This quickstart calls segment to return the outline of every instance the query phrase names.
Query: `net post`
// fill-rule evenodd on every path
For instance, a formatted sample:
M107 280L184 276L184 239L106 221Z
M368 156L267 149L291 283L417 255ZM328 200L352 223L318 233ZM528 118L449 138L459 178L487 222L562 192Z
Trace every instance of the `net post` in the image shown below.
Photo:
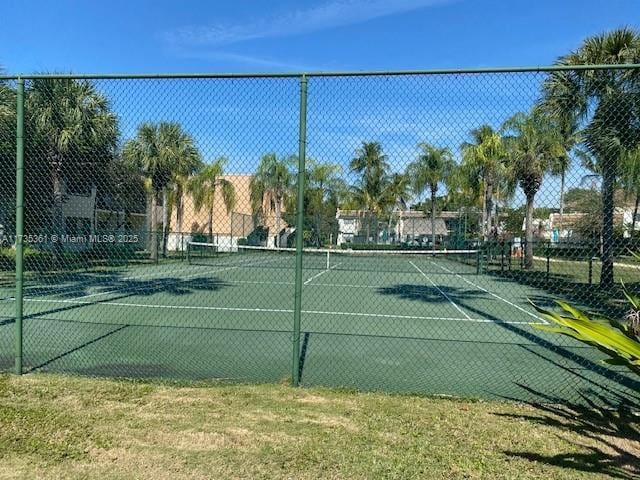
M15 226L16 234L15 243L16 247L15 268L16 306L15 335L15 373L20 376L23 371L23 286L24 274L23 270L24 250L23 245L24 223L24 79L18 77L17 84L16 139L16 211Z
M330 268L330 254L328 250L326 253L326 270L329 270Z
M297 193L296 244L295 294L294 308L292 362L292 386L298 386L300 378L300 339L302 296L303 240L305 175L306 137L307 103L307 77L303 74L300 79L299 139Z

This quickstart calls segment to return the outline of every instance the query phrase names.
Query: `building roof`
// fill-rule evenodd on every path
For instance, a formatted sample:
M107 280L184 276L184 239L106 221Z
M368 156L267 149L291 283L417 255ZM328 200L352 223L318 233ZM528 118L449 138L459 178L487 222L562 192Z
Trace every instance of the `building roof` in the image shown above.
M416 210L405 210L403 211L399 211L398 214L399 218L426 218L428 217L426 213L422 211ZM448 219L455 218L459 218L459 212L455 211L441 211L437 213L437 218Z

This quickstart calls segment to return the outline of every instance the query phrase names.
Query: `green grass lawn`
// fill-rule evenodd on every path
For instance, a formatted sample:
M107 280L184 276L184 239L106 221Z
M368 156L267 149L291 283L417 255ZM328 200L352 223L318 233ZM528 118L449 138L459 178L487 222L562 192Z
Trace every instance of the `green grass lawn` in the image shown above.
M282 385L178 385L95 379L40 374L0 378L0 478L151 478L156 479L205 478L542 478L637 478L639 471L638 417L621 418L615 414L593 417L584 410L535 407L521 404L350 392L325 389L296 389Z

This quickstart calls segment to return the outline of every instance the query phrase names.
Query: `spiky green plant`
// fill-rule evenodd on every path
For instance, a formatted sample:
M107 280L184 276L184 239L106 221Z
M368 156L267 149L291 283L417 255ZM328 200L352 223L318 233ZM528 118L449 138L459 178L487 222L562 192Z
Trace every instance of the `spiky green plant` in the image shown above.
M572 337L582 342L595 347L610 356L604 362L613 365L622 365L627 367L633 372L640 375L640 297L631 293L626 286L622 284L623 291L630 307L623 321L614 320L599 314L585 312L565 302L557 300L557 304L565 313L559 313L544 309L532 303L535 309L545 317L554 323L550 325L535 325L535 328L565 335ZM640 255L633 253L635 257L640 260Z

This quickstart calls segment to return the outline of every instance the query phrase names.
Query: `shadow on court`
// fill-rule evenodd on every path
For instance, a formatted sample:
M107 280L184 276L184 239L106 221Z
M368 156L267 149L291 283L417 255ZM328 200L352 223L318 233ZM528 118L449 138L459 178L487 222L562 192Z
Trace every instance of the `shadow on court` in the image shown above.
M573 385L549 385L548 392L558 391L558 388L565 390L569 388L583 388L590 384L596 385L604 391L616 384L628 390L629 395L640 390L640 382L621 372L610 369L593 358L578 353L567 342L571 342L559 336L552 336L528 327L511 323L495 316L488 308L480 308L477 300L481 298L491 300L490 296L483 291L471 292L467 289L443 285L438 287L402 284L378 289L378 293L431 304L435 302L449 302L442 294L439 300L435 294L440 290L462 308L474 313L481 318L491 320L495 326L528 341L531 346L519 345L523 349L521 364L513 364L514 369L522 368L534 358L547 363L546 369L541 367L539 372L535 372L539 379L547 377L555 370L561 369L572 375L575 381ZM542 352L546 351L568 362L564 365L550 359ZM597 382L580 374L580 370L588 371ZM587 354L595 354L595 349L581 348ZM496 330L492 329L487 333L488 337ZM458 341L452 338L452 344ZM486 392L493 395L493 391ZM548 335L549 339L543 337Z
M76 298L80 303L66 304L60 307L45 309L24 315L25 341L25 371L32 371L44 369L87 348L101 342L110 341L110 337L125 330L133 319L125 317L113 318L107 323L101 323L90 316L85 319L74 321L65 320L66 324L76 324L72 335L63 335L56 323L58 314L76 310L80 312L87 307L98 305L104 301L112 302L140 296L149 296L160 293L176 297L188 295L200 291L217 291L229 285L218 278L192 278L168 277L144 280L140 279L122 278L112 273L96 279L95 275L78 275L78 281L84 281L82 288L72 290L46 286L38 289L35 296L33 290L25 300L25 312L28 312L29 299L36 300L72 301ZM0 324L9 330L4 332L1 341L14 336L10 325L15 323L15 318L5 317ZM13 356L7 355L0 367L6 370L13 367ZM75 371L80 370L80 365L76 365ZM33 335L37 335L38 339L34 340ZM88 295L84 300L82 295ZM55 291L58 295L52 296ZM37 348L33 345L35 340Z

